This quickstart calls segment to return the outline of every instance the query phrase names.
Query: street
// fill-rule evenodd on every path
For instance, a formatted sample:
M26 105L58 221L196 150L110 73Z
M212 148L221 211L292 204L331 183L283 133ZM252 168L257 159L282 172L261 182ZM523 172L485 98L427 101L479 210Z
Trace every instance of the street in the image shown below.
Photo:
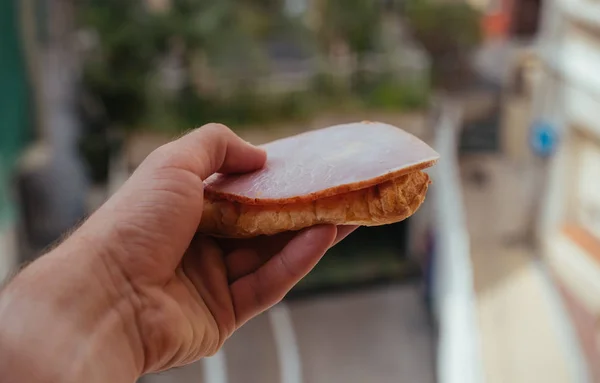
M322 383L344 382L353 383L389 383L401 381L421 383L435 382L434 363L435 345L431 328L423 303L420 289L414 282L354 292L319 296L286 303L283 315L280 306L261 315L242 327L226 344L216 363L213 356L189 366L164 373L145 377L142 383L210 383L225 382L264 383L294 383L299 382ZM215 372L214 368L219 366L222 361L226 371Z

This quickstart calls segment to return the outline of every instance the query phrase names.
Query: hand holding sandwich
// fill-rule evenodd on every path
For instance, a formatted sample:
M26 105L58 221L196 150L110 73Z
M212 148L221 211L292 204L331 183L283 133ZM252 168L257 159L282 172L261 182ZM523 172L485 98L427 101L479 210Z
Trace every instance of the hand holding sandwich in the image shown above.
M247 144L223 125L209 124L152 152L121 189L60 245L24 269L0 292L0 375L5 382L134 382L140 375L190 363L202 357L213 355L238 327L281 300L288 291L313 268L326 251L360 225L371 226L399 222L412 214L422 205L430 181L423 169L434 164L438 154L414 136L386 124L360 123L337 126L273 142L260 148Z
M226 173L248 172L261 168L266 160L265 152L243 141L223 125L210 124L154 151L119 191L64 242L19 273L0 293L0 374L5 382L133 382L142 374L183 365L215 353L230 335L245 322L278 302L314 266L329 247L350 233L355 227L317 226L296 234L286 233L276 236L220 243L210 238L196 234L203 211L203 180L215 172Z

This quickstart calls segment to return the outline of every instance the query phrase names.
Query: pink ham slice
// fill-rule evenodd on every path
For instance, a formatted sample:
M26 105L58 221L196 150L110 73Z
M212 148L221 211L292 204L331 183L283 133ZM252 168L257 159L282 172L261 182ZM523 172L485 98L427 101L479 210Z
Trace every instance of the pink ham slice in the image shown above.
M296 202L306 202L372 186L404 174L432 166L440 157L433 149L416 137L398 128L387 124L374 122L361 122L334 126L327 128L308 132L268 143L262 146L267 152L267 163L263 169L247 174L235 175L214 174L205 181L205 191L212 199L225 199L250 204L284 204Z

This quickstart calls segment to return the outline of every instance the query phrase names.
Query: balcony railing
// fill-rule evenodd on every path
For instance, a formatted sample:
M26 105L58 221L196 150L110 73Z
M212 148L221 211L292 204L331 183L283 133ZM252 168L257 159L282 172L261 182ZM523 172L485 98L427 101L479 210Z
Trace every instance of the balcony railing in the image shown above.
M558 0L558 4L560 8L567 16L598 30L599 37L600 35L600 2L596 0Z
M433 307L439 331L439 337L437 353L437 365L438 383L478 383L483 381L482 362L480 351L478 324L476 319L475 296L473 285L473 275L469 245L469 237L466 226L460 181L457 155L458 147L457 139L461 118L460 108L443 100L435 127L435 136L434 145L440 156L440 161L433 169L432 199L434 206L433 222L435 230L435 243L433 289Z

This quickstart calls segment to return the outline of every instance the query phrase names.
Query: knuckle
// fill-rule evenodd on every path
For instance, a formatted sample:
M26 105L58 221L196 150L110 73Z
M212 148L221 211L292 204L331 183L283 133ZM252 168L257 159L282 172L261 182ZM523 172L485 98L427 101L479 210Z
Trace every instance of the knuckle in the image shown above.
M183 148L178 147L174 142L170 142L159 147L149 154L145 162L155 171L159 171L165 169L174 169L189 170L190 157L190 153Z
M299 271L295 269L291 263L288 257L287 257L283 254L277 258L280 272L288 278L294 280L300 277Z
M174 153L172 149L172 143L168 143L160 146L152 151L146 158L145 162L158 166L166 165L172 160Z
M260 309L266 308L267 304L267 300L264 293L263 285L261 282L260 273L256 273L254 278L250 279L251 283L252 281L250 292L251 290L251 295L253 300L254 306Z
M232 133L231 129L226 126L226 125L219 123L209 123L200 127L199 130L209 133L213 133L216 135L228 135Z

